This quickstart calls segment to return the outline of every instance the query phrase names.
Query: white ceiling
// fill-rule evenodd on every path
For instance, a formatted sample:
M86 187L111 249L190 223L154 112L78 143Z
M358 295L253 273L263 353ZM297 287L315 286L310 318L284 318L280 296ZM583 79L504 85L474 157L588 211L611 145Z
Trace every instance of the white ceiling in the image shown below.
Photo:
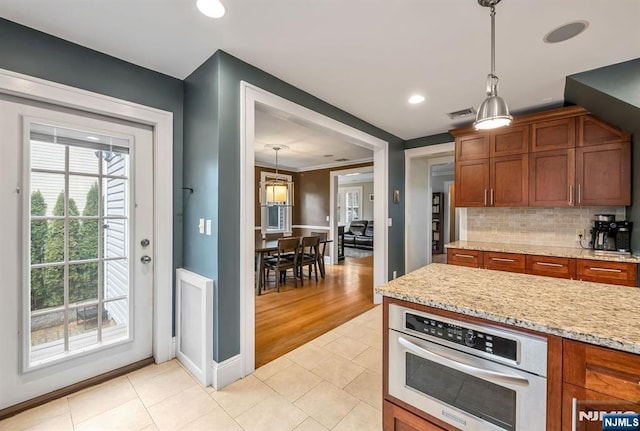
M114 56L183 79L219 48L395 135L407 139L443 132L455 126L444 113L473 106L477 107L484 97L486 75L489 71L489 44L490 22L487 9L479 6L476 0L334 0L312 1L290 0L223 0L228 13L220 20L209 19L197 11L194 0L0 0L0 16ZM562 101L565 77L570 74L640 57L640 0L504 0L497 7L497 73L500 78L500 93L515 111ZM590 24L586 32L564 43L549 45L542 42L543 36L553 28L574 20L588 20ZM415 91L425 94L428 100L420 106L409 106L405 100Z
M327 130L322 130L304 120L289 115L263 105L257 105L255 123L255 143L254 150L256 163L263 166L275 166L275 151L271 146L286 146L278 151L278 167L295 171L315 169L345 165L373 160L373 151L346 141L342 136Z

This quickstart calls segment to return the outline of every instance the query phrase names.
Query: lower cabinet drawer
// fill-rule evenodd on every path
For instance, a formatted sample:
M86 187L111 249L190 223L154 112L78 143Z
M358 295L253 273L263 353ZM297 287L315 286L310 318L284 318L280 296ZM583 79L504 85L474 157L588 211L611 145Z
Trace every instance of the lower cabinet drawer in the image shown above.
M510 272L525 273L525 266L526 256L522 254L493 252L484 252L484 264L485 268L490 269Z
M557 278L574 279L576 276L576 266L575 259L567 258L532 255L527 255L526 260L526 272L529 274L554 277Z
M627 401L605 394L594 391L570 384L564 382L563 386L562 407L562 430L591 431L602 431L602 422L600 418L600 411L638 411L638 404ZM572 428L574 416L575 418L576 428ZM574 399L577 401L574 407Z
M385 400L383 410L383 430L386 431L447 431L446 430L412 413Z
M638 265L633 263L616 262L584 259L577 259L576 266L576 278L583 281L588 281L613 284L628 286L637 287Z
M447 248L447 262L448 264L478 268L481 268L483 263L483 251L461 249Z

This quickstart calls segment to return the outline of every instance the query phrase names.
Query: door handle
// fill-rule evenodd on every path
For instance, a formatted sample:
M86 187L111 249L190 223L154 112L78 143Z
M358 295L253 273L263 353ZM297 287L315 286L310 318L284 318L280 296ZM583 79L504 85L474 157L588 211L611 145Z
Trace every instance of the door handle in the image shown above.
M494 188L490 189L490 206L494 206L494 189L492 189Z
M143 248L149 246L150 244L150 243L149 239L146 239L146 238L142 240L141 241L140 243Z
M150 256L146 255L145 255L141 257L140 261L144 264L149 264L151 261L152 260Z
M569 188L569 205L572 206L573 206L573 185L570 185Z
M487 206L487 189L484 189L484 206Z
M516 375L503 373L498 372L481 368L462 362L458 359L444 355L440 353L436 353L425 348L417 345L402 337L398 337L398 342L407 350L427 360L437 359L444 365L472 375L483 377L490 380L521 386L529 386L529 381L525 378Z
M497 258L493 257L490 259L494 261L505 262L516 262L516 260L515 259L503 258Z
M581 204L581 184L578 184L577 200L578 204Z

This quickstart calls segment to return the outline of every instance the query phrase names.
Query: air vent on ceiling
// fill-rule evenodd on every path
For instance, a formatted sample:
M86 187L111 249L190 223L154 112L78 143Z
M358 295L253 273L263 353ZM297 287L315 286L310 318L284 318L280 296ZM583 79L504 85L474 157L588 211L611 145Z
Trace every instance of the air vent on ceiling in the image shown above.
M348 161L348 159L346 158L338 158L340 159L335 159L336 162L341 162Z
M447 112L447 116L451 119L454 120L466 117L475 116L476 112L475 108L471 107L465 109L448 113Z

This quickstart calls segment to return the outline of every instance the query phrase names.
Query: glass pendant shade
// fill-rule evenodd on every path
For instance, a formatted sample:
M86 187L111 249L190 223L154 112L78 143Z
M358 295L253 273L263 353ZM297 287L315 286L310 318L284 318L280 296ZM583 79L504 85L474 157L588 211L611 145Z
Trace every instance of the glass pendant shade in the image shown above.
M288 189L287 184L279 183L273 183L265 185L266 193L266 199L267 205L275 205L287 202L288 194Z

